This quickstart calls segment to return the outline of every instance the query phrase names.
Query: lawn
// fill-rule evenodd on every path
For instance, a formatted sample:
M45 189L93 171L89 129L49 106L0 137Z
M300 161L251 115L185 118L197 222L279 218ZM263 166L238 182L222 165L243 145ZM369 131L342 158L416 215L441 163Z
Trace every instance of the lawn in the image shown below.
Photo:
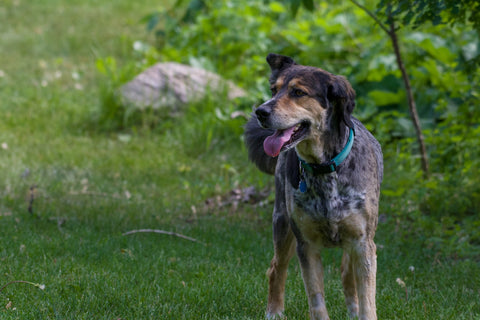
M159 6L163 1L132 1L54 0L38 1L2 0L0 6L0 199L0 319L262 319L266 307L267 281L265 274L272 255L271 227L272 195L259 204L216 204L219 197L228 202L230 191L254 186L259 190L271 189L273 181L249 164L240 136L242 119L227 127L217 123L210 117L215 100L190 106L183 117L168 120L154 129L104 130L95 127L95 115L100 107L103 76L96 69L96 60L112 55L119 65L137 59L131 45L137 40L152 41L140 19ZM394 217L400 206L393 207L384 201L381 205L382 216L376 239L378 250L377 303L379 319L480 319L480 267L478 259L458 259L428 244L422 231ZM324 255L327 306L332 319L347 319L340 282L340 250L328 250ZM291 262L287 284L286 313L289 319L307 319L307 304L297 260ZM193 237L196 242L173 235L149 233L123 234L141 228L157 229Z

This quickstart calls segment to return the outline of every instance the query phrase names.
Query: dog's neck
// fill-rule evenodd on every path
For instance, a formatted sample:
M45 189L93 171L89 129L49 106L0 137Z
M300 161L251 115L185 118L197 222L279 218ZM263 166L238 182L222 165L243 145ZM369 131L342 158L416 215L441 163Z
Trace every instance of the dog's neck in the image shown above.
M299 143L296 147L297 155L302 159L308 163L317 164L321 164L327 162L340 153L345 146L349 136L349 129L343 122L338 126L334 127L329 130L315 130L311 137Z

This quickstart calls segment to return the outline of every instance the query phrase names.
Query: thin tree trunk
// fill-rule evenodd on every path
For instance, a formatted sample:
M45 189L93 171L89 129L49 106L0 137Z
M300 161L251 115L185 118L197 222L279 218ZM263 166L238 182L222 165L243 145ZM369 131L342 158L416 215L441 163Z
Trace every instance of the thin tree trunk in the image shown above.
M410 114L414 125L419 146L419 149L421 157L421 164L423 172L425 177L429 177L429 169L428 158L418 114L409 79L401 55L397 35L395 29L395 25L393 19L391 19L390 24L390 29L388 33L391 39L394 48L397 64L401 72L407 94L407 96Z
M375 14L374 14L367 8L355 0L349 0L363 10L387 33L391 40L394 48L397 64L401 72L407 94L409 109L412 121L415 129L421 157L421 166L426 179L429 175L429 169L428 158L425 145L417 110L410 84L409 78L404 65L400 51L398 40L395 28L394 20L389 18L390 28L384 25Z

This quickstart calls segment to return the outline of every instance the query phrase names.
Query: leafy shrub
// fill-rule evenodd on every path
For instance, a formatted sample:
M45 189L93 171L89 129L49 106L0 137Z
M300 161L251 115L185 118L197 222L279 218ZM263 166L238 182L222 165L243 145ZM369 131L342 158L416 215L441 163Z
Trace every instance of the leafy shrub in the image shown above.
M427 246L436 251L458 258L480 257L480 221L479 217L480 205L480 149L478 144L480 115L480 110L475 107L475 95L471 95L464 104L454 108L449 106L450 111L441 112L447 117L433 129L425 132L426 142L429 148L432 175L424 181L419 170L418 159L415 155L415 144L413 139L402 139L390 144L384 144L386 178L382 187L383 210L409 227L404 230L406 238L413 231L423 235Z
M478 182L480 175L480 151L478 138L480 134L480 112L475 105L476 98L472 95L466 102L454 111L446 113L447 118L427 135L427 143L431 146L432 166L437 174L427 184L428 192L422 204L422 208L426 213L434 215L451 215L460 220L468 216L478 215L480 208L480 186Z
M480 75L470 66L480 55L480 41L475 30L467 30L458 22L454 27L426 24L414 30L406 27L398 31L405 63L410 76L430 156L432 175L428 180L423 180L418 170L419 160L408 112L401 78L388 37L378 28L366 13L348 2L336 3L317 3L313 11L300 10L294 20L287 4L300 1L264 1L260 0L232 1L191 0L177 2L173 9L162 8L145 17L143 21L157 35L155 46L141 45L142 63L146 66L158 60L175 61L205 68L235 81L250 92L251 101L241 106L208 101L202 106L191 106L190 115L203 108L201 119L192 119L197 127L183 128L207 147L213 145L214 133L241 135L240 122L221 120L223 116L237 109L247 112L251 105L268 97L267 75L269 71L264 59L267 53L276 52L293 56L299 63L320 66L335 73L346 75L358 93L356 114L378 138L384 147L386 164L385 197L395 204L397 211L435 217L470 217L478 214L479 190L476 183L480 179L478 146L478 106ZM111 111L104 114L113 116L117 124L138 121L126 110L112 103ZM117 71L119 75L110 74L112 86L122 81L123 71ZM404 198L410 201L405 211Z
M243 144L240 138L242 134L246 113L241 112L236 116L238 105L231 103L224 103L228 100L224 97L212 95L207 95L207 97L201 101L196 102L189 105L181 119L174 120L172 123L173 129L171 134L175 136L177 141L183 140L184 146L184 152L191 157L195 158L210 150L215 147L217 151L233 145L238 147Z
M97 70L104 76L100 83L100 107L93 116L93 123L97 129L109 131L112 130L119 130L144 123L147 117L144 112L150 112L150 110L136 112L127 106L123 105L117 95L118 88L134 77L139 70L139 67L132 63L118 68L116 60L112 57L105 57L107 58L97 60Z

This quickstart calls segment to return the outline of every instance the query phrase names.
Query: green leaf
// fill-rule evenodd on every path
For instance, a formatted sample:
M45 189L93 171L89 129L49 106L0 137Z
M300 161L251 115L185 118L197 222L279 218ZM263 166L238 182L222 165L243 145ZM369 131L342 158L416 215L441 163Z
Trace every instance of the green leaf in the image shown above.
M275 1L274 1L269 4L269 6L270 10L275 13L282 13L286 11L286 10L283 4L279 2Z
M314 10L314 4L313 0L302 0L302 2L304 6L307 10L312 11Z
M373 90L368 93L368 96L374 101L377 106L381 106L397 104L403 102L404 98L404 91L400 89L397 93L379 90Z
M103 75L106 75L107 71L106 70L105 64L103 59L97 59L96 63L96 67L99 72Z
M156 27L160 20L161 13L160 12L156 12L146 17L147 27L146 25L147 31L151 31Z
M405 191L404 189L400 188L394 189L396 190L390 190L385 188L383 189L382 190L382 194L383 196L392 197L399 197L403 195Z
M302 0L290 0L290 3L292 12L292 16L294 17L296 16Z
M202 0L191 0L185 13L185 14L182 19L182 22L189 23L193 23L198 14L203 10L207 8L206 3Z

